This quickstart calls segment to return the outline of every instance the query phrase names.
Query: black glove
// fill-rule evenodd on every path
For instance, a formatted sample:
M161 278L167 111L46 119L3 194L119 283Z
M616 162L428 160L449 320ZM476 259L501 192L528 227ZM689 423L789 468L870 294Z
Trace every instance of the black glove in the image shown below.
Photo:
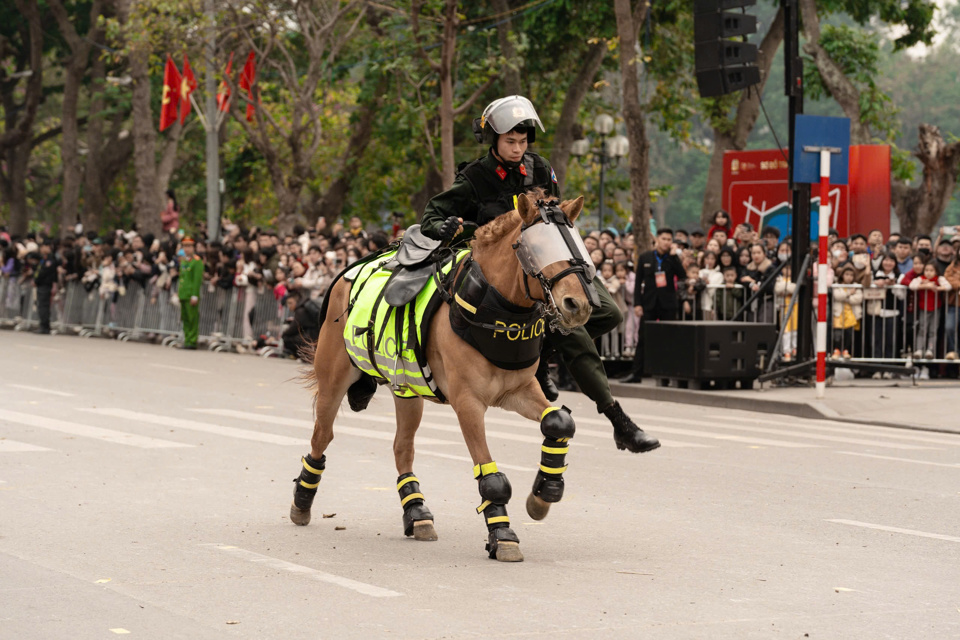
M440 240L448 242L453 239L461 225L460 219L456 216L450 216L442 224L438 231L438 235Z

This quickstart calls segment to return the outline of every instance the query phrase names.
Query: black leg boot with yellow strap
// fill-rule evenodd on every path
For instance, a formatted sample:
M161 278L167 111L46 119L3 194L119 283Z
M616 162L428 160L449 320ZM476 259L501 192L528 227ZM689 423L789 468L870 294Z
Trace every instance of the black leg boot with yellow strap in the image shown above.
M558 502L562 499L564 488L563 472L567 469L565 458L569 448L569 442L575 432L575 424L568 408L549 407L542 413L540 427L544 438L541 450L541 463L530 494L526 503L527 514L535 520L541 520L546 517L551 503Z
M438 537L434 525L434 517L425 505L424 498L420 488L418 478L412 473L406 473L398 476L397 487L403 510L403 517L404 535L422 541L436 541Z
M309 524L311 517L311 509L322 474L325 468L325 455L321 456L319 460L315 460L309 454L302 458L302 467L299 477L294 479L295 484L293 501L290 511L290 520L296 524L302 526Z
M483 501L476 511L483 515L488 529L488 541L486 548L490 558L505 562L518 562L524 559L519 547L519 539L511 528L506 506L512 494L512 488L506 476L498 470L495 461L474 466L474 476L478 481L478 488Z

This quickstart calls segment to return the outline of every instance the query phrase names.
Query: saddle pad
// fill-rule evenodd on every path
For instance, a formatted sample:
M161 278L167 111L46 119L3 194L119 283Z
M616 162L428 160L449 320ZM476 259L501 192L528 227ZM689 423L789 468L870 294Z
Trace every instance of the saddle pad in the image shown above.
M389 384L394 394L400 397L438 397L438 390L426 360L426 342L430 319L441 301L434 278L428 279L424 287L410 303L399 307L390 306L384 299L384 287L393 273L382 266L394 256L389 252L379 260L349 270L344 277L352 281L351 302L343 333L346 349L353 364L363 372ZM441 271L445 274L470 251L465 250L458 253L456 260L445 265Z

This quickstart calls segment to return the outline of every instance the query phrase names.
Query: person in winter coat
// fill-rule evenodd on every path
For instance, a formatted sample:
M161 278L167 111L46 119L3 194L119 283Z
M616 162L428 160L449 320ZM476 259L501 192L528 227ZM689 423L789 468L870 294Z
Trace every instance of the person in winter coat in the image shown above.
M838 269L837 276L840 283L832 287L833 297L833 328L834 358L842 357L846 359L851 357L850 351L854 342L854 332L859 330L862 313L863 292L861 287L855 283L856 270L852 264L845 264Z
M953 360L958 359L957 348L958 315L960 315L960 299L957 292L960 288L960 252L958 252L951 263L945 268L944 277L951 286L947 299L945 332L946 350L946 359Z
M796 284L792 282L791 273L791 267L788 262L781 270L774 287L776 306L780 311L781 316L787 312L796 289ZM783 362L790 362L797 355L797 309L795 305L784 330L781 348Z
M919 292L916 300L918 320L918 328L915 346L914 359L933 359L935 355L936 342L939 325L939 311L943 298L940 294L951 290L951 285L944 277L939 275L935 263L931 260L924 265L922 276L911 281L909 286L911 290Z
M705 287L701 294L700 301L700 305L704 320L716 320L716 309L715 299L720 288L724 283L724 279L718 261L718 257L716 252L708 251L702 254L703 265L698 274L699 279L704 283Z
M878 269L873 277L872 289L881 289L886 292L883 298L869 300L865 306L873 337L873 358L895 358L897 353L898 337L902 329L898 329L898 319L904 314L906 293L903 287L896 286L900 275L895 255L885 254L880 257Z

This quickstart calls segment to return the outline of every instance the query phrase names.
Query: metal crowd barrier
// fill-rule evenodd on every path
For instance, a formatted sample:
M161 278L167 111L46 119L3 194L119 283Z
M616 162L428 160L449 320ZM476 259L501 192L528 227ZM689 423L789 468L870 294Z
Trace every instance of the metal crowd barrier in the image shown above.
M142 285L133 281L115 291L95 286L89 290L80 282L73 281L58 290L51 303L51 329L58 333L71 333L81 336L160 342L168 346L182 345L180 304L175 287L168 290L156 287L152 282ZM244 287L227 289L205 285L200 297L200 343L214 351L245 350L259 343L268 344L259 353L266 356L282 354L280 338L290 312L275 297L271 288ZM15 278L0 278L0 329L29 330L39 326L33 281L18 282Z

